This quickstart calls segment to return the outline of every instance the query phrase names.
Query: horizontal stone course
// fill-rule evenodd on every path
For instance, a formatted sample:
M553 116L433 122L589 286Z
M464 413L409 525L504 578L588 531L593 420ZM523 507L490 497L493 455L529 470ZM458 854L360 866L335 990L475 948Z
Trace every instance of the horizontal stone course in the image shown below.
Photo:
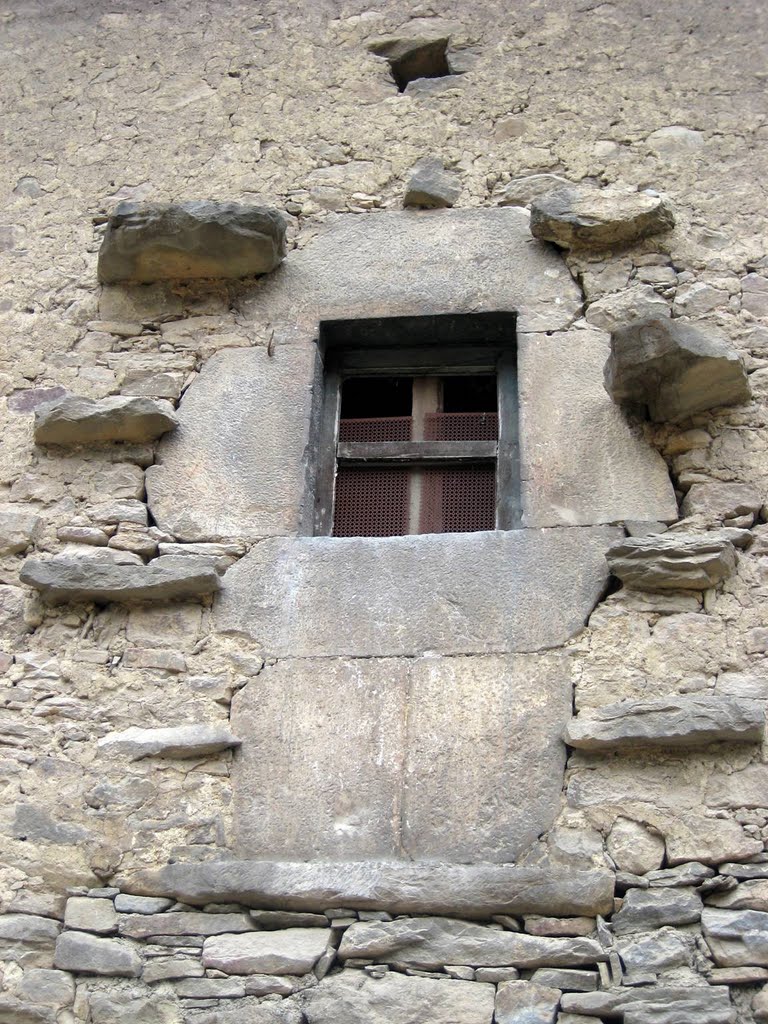
M325 931L315 928L291 928L283 930L267 932L253 932L243 935L227 934L206 939L203 948L202 960L205 967L223 971L229 974L257 974L300 975L310 972L327 948L328 936Z
M250 917L244 913L225 913L170 912L150 915L135 914L119 915L119 935L134 939L146 939L158 935L184 936L188 935L207 936L250 931L253 927Z
M54 964L57 968L78 973L85 973L117 977L138 977L142 970L142 961L135 945L128 940L98 937L84 932L68 931L60 935L56 944Z
M194 724L183 726L149 729L134 727L115 733L110 733L98 741L97 748L103 753L127 757L133 761L152 756L181 759L205 757L240 745L240 740L232 734L225 725Z

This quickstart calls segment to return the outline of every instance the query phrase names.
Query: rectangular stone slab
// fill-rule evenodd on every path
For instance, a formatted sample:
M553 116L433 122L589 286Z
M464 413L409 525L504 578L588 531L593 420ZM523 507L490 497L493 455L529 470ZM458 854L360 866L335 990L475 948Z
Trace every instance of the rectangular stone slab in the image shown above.
M581 629L604 588L608 576L604 552L622 531L605 526L549 530L525 530L378 538L301 537L262 541L226 573L221 601L215 616L218 630L249 635L263 645L266 654L277 657L366 656L523 652L559 646Z
M323 863L234 860L196 864L170 864L158 869L143 869L115 881L122 891L140 895L167 896L194 905L235 901L249 907L321 912L329 907L340 906L358 910L383 910L396 914L449 914L470 918L487 918L495 914L535 913L552 915L609 914L613 908L614 875L605 869L579 870L484 864L465 865L434 862L379 861Z

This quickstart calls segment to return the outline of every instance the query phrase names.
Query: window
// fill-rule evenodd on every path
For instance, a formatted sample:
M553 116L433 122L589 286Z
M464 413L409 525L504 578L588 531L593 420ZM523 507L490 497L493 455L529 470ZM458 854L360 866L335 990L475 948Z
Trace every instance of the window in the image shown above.
M338 536L379 536L512 529L519 525L519 497L514 313L488 313L325 322L321 327L320 341L325 367L323 406L318 440L315 506L315 533Z

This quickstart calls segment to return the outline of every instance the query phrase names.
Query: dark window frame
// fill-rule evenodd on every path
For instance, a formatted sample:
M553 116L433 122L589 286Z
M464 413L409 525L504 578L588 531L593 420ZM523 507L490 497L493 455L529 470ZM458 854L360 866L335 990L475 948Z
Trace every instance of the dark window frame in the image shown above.
M325 321L321 323L318 342L324 369L323 386L316 437L313 531L316 536L331 536L333 527L335 479L338 462L354 465L390 465L407 466L442 465L496 462L496 530L515 530L521 526L516 326L515 312L493 312ZM338 431L342 381L351 376L449 376L455 374L495 374L497 380L499 441L338 442Z

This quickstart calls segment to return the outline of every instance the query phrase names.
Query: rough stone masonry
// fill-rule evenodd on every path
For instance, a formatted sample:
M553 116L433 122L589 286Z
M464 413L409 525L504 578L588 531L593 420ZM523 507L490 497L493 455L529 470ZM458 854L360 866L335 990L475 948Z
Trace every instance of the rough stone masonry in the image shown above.
M330 4L195 0L105 5L97 0L30 0L0 13L5 151L0 222L0 793L0 1021L10 1024L455 1024L754 1024L768 1019L768 768L763 726L768 690L768 253L764 207L766 20L759 4L539 3ZM520 530L343 540L312 535L313 470L324 373L316 342L321 320L510 311L517 315Z

